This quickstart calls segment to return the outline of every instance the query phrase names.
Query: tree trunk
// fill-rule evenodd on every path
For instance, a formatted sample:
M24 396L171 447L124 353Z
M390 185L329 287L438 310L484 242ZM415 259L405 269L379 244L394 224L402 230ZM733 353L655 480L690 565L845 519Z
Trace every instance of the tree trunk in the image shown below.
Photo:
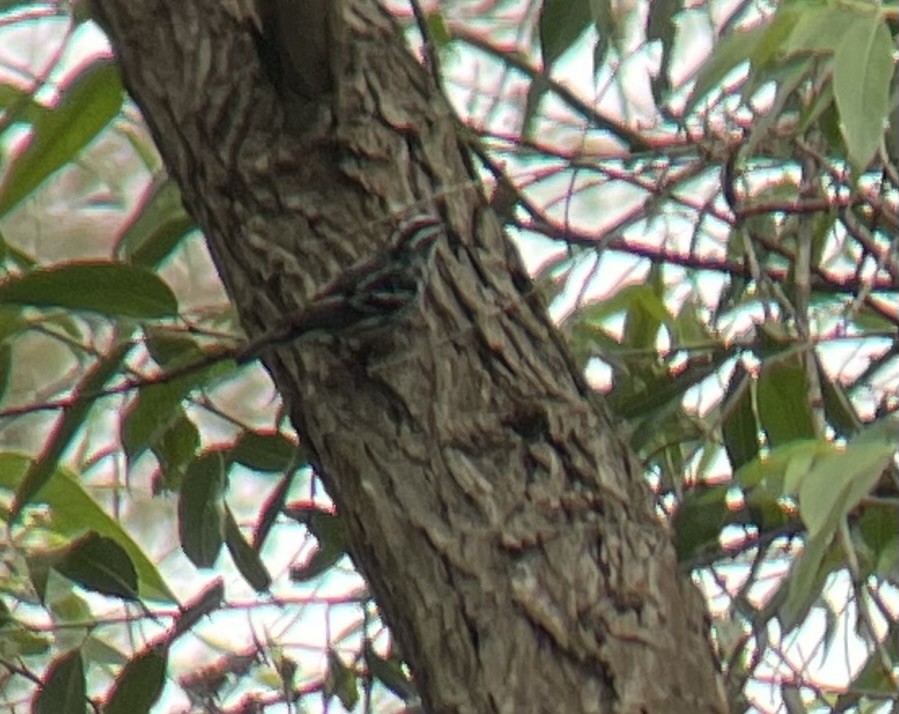
M295 321L296 332L262 356L349 531L353 559L369 583L415 677L428 712L476 714L546 712L708 713L724 711L700 596L677 564L640 474L604 408L584 384L467 164L448 106L425 70L411 57L392 18L373 0L309 1L272 0L261 15L267 35L236 0L94 0L95 13L112 38L130 92L143 111L170 172L181 185L185 203L205 233L218 270L251 339ZM300 334L299 326L310 305L329 305L330 327Z

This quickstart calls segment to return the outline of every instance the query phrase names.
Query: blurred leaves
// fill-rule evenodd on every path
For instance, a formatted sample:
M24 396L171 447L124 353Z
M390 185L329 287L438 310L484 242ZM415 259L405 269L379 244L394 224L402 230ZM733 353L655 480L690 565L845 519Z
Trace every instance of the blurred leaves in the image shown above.
M712 19L708 38L695 21L710 8L671 0L636 5L605 0L544 0L534 23L535 45L482 31L479 49L509 73L492 97L479 84L469 96L473 139L510 184L508 223L526 247L540 238L542 295L559 316L574 355L613 412L614 427L636 452L673 527L680 562L724 577L719 613L736 634L726 671L751 673L767 654L771 618L785 631L800 628L813 611L825 611L824 651L834 645L840 622L823 590L834 574L848 574L859 614L899 563L894 426L895 398L890 387L896 350L895 168L878 154L884 140L895 161L895 12L875 3L810 2L736 3L727 19ZM302 691L358 707L361 684L414 703L417 692L400 657L368 636L368 614L328 641L325 676L311 682L302 659L268 636L185 674L169 671L168 652L174 638L196 631L236 602L225 590L243 585L281 597L269 554L310 534L288 575L307 592L345 576L349 544L342 519L309 481L311 452L288 430L276 399L264 414L233 408L259 369L216 358L237 330L219 307L174 297L180 272L194 273L195 224L133 115L111 60L96 56L66 78L23 70L28 82L0 79L4 172L0 186L0 393L5 399L58 399L66 406L42 423L10 410L10 433L41 424L36 457L0 452L0 481L10 542L0 542L0 658L48 665L32 704L37 712L81 712L104 696L106 712L150 712L169 678L200 708L212 709L235 683L289 703ZM143 159L142 195L118 194L134 177L100 178L86 210L125 205L109 257L48 263L22 234L21 216L85 166L90 153L108 137L124 138ZM216 577L183 608L129 530L146 515L151 489L154 509L176 501L181 549L196 568L214 568ZM791 708L861 707L896 691L882 664L895 666L895 622L879 641L855 624L872 655L840 694L792 684L779 689ZM159 639L137 638L127 652L117 649L91 598L80 589L140 604L139 620L163 601L172 626ZM26 384L36 338L63 346L74 357L54 385ZM434 43L455 52L459 17L448 5L426 17ZM100 666L113 683L97 696L85 683ZM24 614L41 607L54 632L36 631ZM705 62L695 54L707 38L713 47ZM749 574L747 582L733 588L732 571ZM476 115L483 103L500 117Z
M62 468L56 468L34 497L32 502L47 505L44 527L63 537L75 538L87 529L113 540L126 552L138 575L138 589L140 597L174 603L175 597L166 584L157 568L119 522L108 515L87 492L72 473ZM0 489L16 490L31 462L25 457L16 454L0 453Z
M32 193L44 180L60 169L73 163L81 150L99 134L120 111L124 95L116 64L109 59L91 61L64 89L59 103L53 107L46 107L35 102L28 102L18 119L29 124L32 134L31 139L24 151L17 156L4 176L0 189L0 217L7 213L21 201Z

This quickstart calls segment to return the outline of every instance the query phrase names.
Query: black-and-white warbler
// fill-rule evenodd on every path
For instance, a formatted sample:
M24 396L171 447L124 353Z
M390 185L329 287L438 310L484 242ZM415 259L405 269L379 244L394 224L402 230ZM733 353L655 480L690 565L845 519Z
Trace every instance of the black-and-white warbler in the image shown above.
M443 224L439 218L429 215L418 215L401 223L393 233L390 250L385 260L378 260L351 290L348 296L355 307L375 314L395 311L411 301L418 292L435 244L444 231Z
M267 348L300 338L311 333L334 332L359 326L376 324L410 304L419 293L434 246L444 230L442 222L434 216L417 216L400 224L393 233L390 249L364 264L350 269L336 281L322 291L304 307L285 317L283 322L250 342L237 356L238 362L244 362L257 357Z

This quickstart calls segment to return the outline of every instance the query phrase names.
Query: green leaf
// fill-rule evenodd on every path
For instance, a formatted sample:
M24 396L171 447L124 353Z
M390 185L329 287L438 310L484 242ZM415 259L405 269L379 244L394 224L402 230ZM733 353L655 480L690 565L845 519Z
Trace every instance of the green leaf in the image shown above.
M760 87L756 85L776 84L777 90L773 101L764 114L755 120L748 138L742 142L740 149L740 158L752 157L757 147L770 133L784 113L784 108L796 95L797 88L806 80L811 69L814 65L814 59L806 57L800 57L789 60L755 75L744 90L744 94L748 96ZM761 201L764 190L756 194L756 199Z
M722 427L725 449L734 472L741 467L755 459L759 452L759 428L752 402L752 377L739 361L731 377L724 400L725 412Z
M204 364L202 355L191 363L199 365L195 370L189 370L180 376L159 383L146 385L140 389L137 397L128 408L121 424L121 440L129 462L133 461L147 449L157 447L173 428L187 418L181 406L182 401L195 389L213 380L233 373L236 365L230 360L224 360L210 364ZM169 369L184 368L185 364L180 360Z
M160 466L161 471L160 478L154 482L154 495L163 489L173 491L179 490L186 468L195 457L201 444L201 440L199 431L195 424L187 417L183 410L179 408L177 417L150 447Z
M206 568L213 567L223 544L225 527L222 495L225 483L225 460L220 452L211 452L197 457L188 468L182 484L178 507L180 540L184 553L197 567Z
M588 27L592 18L590 6L590 0L544 0L539 17L539 37L545 67L549 67L563 54L567 51Z
M0 401L1 403L7 391L9 384L9 379L12 369L12 349L8 343L2 342L0 345Z
M796 463L800 462L807 468L815 459L834 452L835 447L830 443L820 438L789 442L773 449L766 455L757 457L739 469L734 475L735 482L748 488L763 488L770 494L778 497L793 494L793 489L785 486L787 474Z
M896 442L855 439L842 451L836 451L817 460L812 468L805 474L799 489L799 510L811 536L821 531L835 532L843 517L856 507L878 482L884 470L892 460L896 449Z
M0 627L0 657L12 659L19 657L42 655L49 651L52 641L48 636L34 632L22 626L17 624Z
M127 662L127 658L120 650L94 635L88 635L80 646L84 659L90 664L108 665L118 667L123 666Z
M757 386L757 398L759 419L768 439L769 446L776 447L790 441L802 439L810 439L816 436L813 413L810 405L804 370L798 358L783 359L779 358L764 365Z
M114 540L91 531L67 546L61 558L54 561L53 566L58 572L87 589L107 595L113 595L128 600L138 600L138 578L136 570L127 552Z
M149 326L145 331L145 344L153 360L162 368L168 370L196 363L202 360L206 354L198 342L181 331L174 331L170 328L157 326Z
M796 625L805 620L812 605L820 598L824 581L839 565L840 557L833 552L833 533L820 533L806 539L803 552L793 561L786 583L787 596L779 610L779 618L785 634L791 631Z
M291 581L299 583L309 581L321 575L334 566L346 555L346 551L331 546L325 547L319 546L313 548L303 563L291 566L289 573Z
M4 215L57 170L72 163L80 151L101 132L118 113L124 96L116 65L112 58L94 60L65 88L59 105L52 109L33 104L30 113L33 135L25 150L15 158L0 187L0 216Z
M654 348L659 326L664 325L668 328L669 334L674 334L674 319L664 302L665 290L663 268L660 264L654 263L647 274L643 285L637 286L633 294L633 299L629 302L625 319L623 343L627 345L638 347Z
M328 663L323 690L324 696L328 699L335 695L347 711L351 711L358 701L359 695L356 671L345 664L336 651L329 649L328 654Z
M680 405L683 395L690 389L716 372L723 362L729 358L728 352L721 350L710 355L697 358L672 375L665 373L647 380L635 390L634 380L628 382L623 379L619 380L612 392L608 396L609 404L618 416L627 421L642 417L647 418L657 417Z
M303 502L290 504L284 509L285 515L305 525L318 542L319 547L313 550L303 564L291 567L290 578L297 582L304 582L320 575L339 561L348 552L348 542L344 526L337 515L317 505Z
M848 438L858 433L861 426L861 421L844 388L838 381L832 380L825 370L822 363L817 360L817 370L822 393L824 412L828 423L834 430L837 435Z
M890 33L880 15L873 13L859 13L857 20L846 28L834 58L833 85L835 98L841 121L842 132L845 139L850 161L857 172L865 171L881 144L884 134L884 124L890 109L889 96L894 66L892 58L893 46Z
M717 551L720 547L719 540L722 529L731 521L733 515L728 506L726 500L730 485L717 485L709 487L695 487L686 491L673 520L675 532L675 546L679 561L683 563L702 555Z
M54 659L44 677L32 705L32 714L85 714L87 701L83 661L80 650L74 649Z
M144 386L127 410L121 423L121 438L123 449L129 464L136 460L145 450L157 446L171 430L188 418L180 404L194 385L194 380L190 375L170 382Z
M843 703L844 698L851 698L856 692L863 692L876 701L881 700L893 700L896 695L896 683L892 673L887 669L885 669L883 660L877 656L872 656L847 686L847 694L841 695L835 704L831 711L836 712L845 712L858 711L867 714L873 714L878 711L879 707L875 706L866 709L847 706ZM887 651L889 651L889 643L895 641L896 634L894 626L889 633L884 634Z
M95 619L88 603L73 590L69 590L63 597L55 597L46 601L53 618L58 623L82 623L89 622ZM65 552L56 551L54 564ZM36 554L39 558L41 554Z
M247 582L258 592L263 592L268 590L271 584L271 577L261 560L257 551L245 539L230 508L225 504L225 543L238 570Z
M84 261L64 263L27 272L0 285L0 304L14 304L38 307L56 307L72 310L92 311L114 317L127 317L139 319L154 319L178 315L178 305L174 293L162 279L146 269L115 262Z
M296 471L291 471L284 475L263 504L255 525L252 542L254 550L259 551L263 545L278 517L283 511L288 493L292 484Z
M617 45L620 39L620 31L618 27L616 14L612 5L612 0L590 0L593 17L593 23L597 33L597 39L593 54L593 63L594 75L599 72L606 60L609 51L613 45Z
M892 572L895 567L899 553L897 546L899 539L899 516L894 508L882 506L868 506L865 510L858 522L858 529L865 543L875 555L875 568L877 572L886 575Z
M758 527L760 534L768 533L774 530L779 530L795 519L783 502L781 497L770 494L764 489L752 489L745 492L745 504L751 521Z
M794 30L801 14L793 7L782 3L772 21L768 23L758 41L754 46L750 55L750 59L752 64L753 74L758 74L760 69L770 71L776 60L782 59L785 42Z
M691 114L696 107L711 91L720 86L728 75L746 62L766 32L766 27L759 27L746 31L736 31L722 37L710 57L698 68L694 86L685 105L684 116Z
M409 679L403 669L401 661L393 658L384 658L375 651L369 642L366 642L364 649L364 656L370 675L386 687L398 697L405 701L409 701L417 697L418 693L414 685Z
M194 221L187 213L183 206L180 191L176 183L170 177L150 187L141 204L120 235L115 251L116 256L133 265L154 268L170 254L185 236L196 228Z
M809 4L797 15L792 31L782 44L781 51L787 54L805 53L814 54L833 53L843 40L846 27L857 18L859 12L829 4Z
M147 648L132 658L121 671L116 680L103 708L103 714L149 714L154 703L159 699L165 685L168 651L166 645Z
M245 430L241 433L232 450L231 457L233 461L256 471L282 473L293 464L299 452L299 448L297 444L279 432L266 432Z
M452 40L451 32L449 30L444 15L440 11L438 6L427 12L426 21L429 38L435 44L437 48L442 48L448 45Z
M669 74L676 33L675 17L683 8L684 0L657 0L648 5L646 29L646 38L648 42L659 40L661 44L662 55L657 76L652 78L651 83L654 99L658 106L662 104L669 89Z
M700 307L694 299L689 299L682 304L671 326L673 346L677 348L691 348L697 345L707 346L714 339L710 334L707 324L700 312Z
M61 457L75 435L81 428L91 407L96 399L95 394L102 389L109 379L118 374L121 363L130 349L130 344L124 343L118 345L107 355L102 358L86 373L77 386L75 392L79 397L58 419L39 458L32 462L16 490L14 503L10 511L9 522L14 523L21 511L34 497L54 473Z
M174 603L176 599L153 563L126 531L97 504L78 482L75 476L65 469L57 467L31 501L45 505L49 508L43 517L45 527L64 536L75 537L91 530L115 540L127 553L134 565L139 578L139 593L142 599L152 599ZM0 453L0 489L16 490L31 462L27 457L11 453Z

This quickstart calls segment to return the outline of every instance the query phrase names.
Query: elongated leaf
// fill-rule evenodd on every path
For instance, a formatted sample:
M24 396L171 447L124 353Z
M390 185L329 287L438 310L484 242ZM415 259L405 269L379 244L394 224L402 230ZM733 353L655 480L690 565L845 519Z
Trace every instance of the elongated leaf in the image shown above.
M51 663L33 702L32 709L33 714L85 714L87 702L83 660L79 649L74 649L58 657Z
M34 105L31 114L33 138L22 154L16 157L0 188L0 217L5 214L57 170L71 163L81 149L96 137L100 132L119 112L124 95L115 63L110 59L97 59L85 68L65 89L59 105L51 109Z
M864 711L861 707L853 706L858 704L858 692L864 692L872 700L890 700L896 696L896 682L891 672L885 669L883 661L880 657L870 657L865 665L847 685L847 693L843 694L837 699L832 711L839 712ZM896 641L897 634L895 623L890 623L889 629L885 633L885 643L892 643ZM895 649L888 644L887 649L895 658Z
M124 548L112 539L91 531L69 545L61 559L55 561L53 567L63 575L87 589L107 595L114 595L127 600L138 600L138 577L135 567Z
M613 390L609 396L609 402L616 413L622 418L629 420L657 413L675 407L687 391L713 374L730 355L723 350L696 359L673 376L662 375L645 384L638 392L625 391L627 387L621 382L622 388Z
M252 542L253 550L260 551L278 516L284 509L288 492L293 481L296 471L291 471L283 476L276 487L265 501L261 509L255 525Z
M856 507L862 498L868 495L892 459L896 449L896 443L855 440L843 451L839 451L821 459L806 473L799 490L799 510L811 536L821 531L835 531L843 517Z
M858 12L829 3L808 3L797 17L792 31L782 45L781 50L786 54L803 53L813 53L818 54L834 52L843 40L846 28L858 18Z
M329 649L328 654L328 666L326 671L323 694L326 700L335 695L347 711L351 711L359 700L358 681L356 671L352 668L347 666L336 651Z
M589 0L544 0L539 19L539 30L540 42L545 66L550 66L563 54L567 51L588 27L592 18Z
M850 160L857 172L864 171L873 158L883 139L885 122L890 108L889 102L890 84L894 69L892 57L893 47L890 33L880 15L873 13L859 13L858 19L847 28L834 57L833 89Z
M176 183L172 179L168 178L162 182L151 187L131 221L122 232L116 248L116 255L131 264L151 268L156 267L196 225L183 207L181 195Z
M753 460L759 454L759 428L752 402L751 376L740 361L732 374L724 400L725 413L722 428L725 448L734 471Z
M696 106L732 72L745 63L760 41L766 30L765 26L746 31L737 31L723 37L715 48L712 54L700 67L696 75L695 84L685 105L684 114L686 116L692 113Z
M793 489L785 486L787 472L795 462L801 462L810 466L817 459L832 453L835 449L834 445L822 439L810 439L789 442L774 448L764 457L758 456L738 470L734 475L735 482L750 488L760 487L773 496L793 495Z
M161 471L158 479L154 481L154 495L163 490L175 491L179 490L186 468L195 457L201 445L200 431L181 409L180 414L161 435L150 447L160 466Z
M173 292L163 280L148 270L115 262L71 262L27 272L0 285L0 304L10 304L92 311L115 317L128 317L140 319L153 319L175 316L178 312L178 304Z
M793 32L802 13L794 7L787 3L783 3L779 7L773 19L767 23L761 36L758 41L753 47L750 55L753 71L763 70L770 71L783 54L783 48L788 38Z
M236 462L254 470L266 472L283 472L296 459L299 446L279 432L243 431L237 441L231 453L231 458Z
M130 344L124 343L117 346L97 363L82 379L75 392L82 396L58 418L50 437L39 458L33 462L16 490L15 499L10 515L10 523L15 522L22 510L32 499L50 478L56 469L62 454L83 424L92 405L96 398L94 395L104 386L111 377L117 374L122 361L130 348Z
M817 367L822 394L824 410L828 423L840 437L850 437L856 434L861 426L861 421L844 388L839 382L831 379L819 361Z
M167 370L197 363L205 356L204 350L196 340L184 334L180 331L174 331L169 328L152 325L145 329L145 344L152 358L161 368Z
M619 43L621 35L618 25L618 18L613 7L612 0L590 0L593 17L593 22L597 35L597 40L593 50L594 74L598 73L606 61L610 49Z
M874 556L874 570L880 574L887 575L893 571L896 566L899 555L899 516L893 508L874 506L869 506L864 511L858 523L859 531L865 543L871 550Z
M365 660L371 676L379 681L397 696L406 702L418 696L418 692L403 670L402 663L398 660L392 658L388 659L381 656L372 648L370 643L366 643L364 653Z
M188 418L181 406L181 402L197 384L197 377L193 375L186 375L168 382L144 386L140 391L136 400L129 406L121 423L121 439L124 451L129 463L135 460L148 449L156 447L173 428Z
M258 592L267 591L271 584L271 578L257 551L246 541L229 507L225 504L225 543L237 568L246 581Z
M676 32L675 17L683 8L684 0L658 0L649 4L646 27L646 41L660 40L662 53L658 74L652 78L652 85L653 96L657 105L661 105L670 87L669 80L669 73Z
M128 662L119 674L103 709L103 714L149 714L153 705L159 698L165 685L168 651L166 646L148 647L139 653Z
M806 540L804 550L793 562L786 582L787 596L779 611L779 619L785 633L790 631L805 619L812 605L821 595L823 584L828 575L839 565L838 559L832 555L833 533L819 533Z
M767 435L769 446L775 447L793 440L815 438L816 432L803 368L799 359L780 359L765 366L760 376L757 389L758 411L761 424Z
M45 527L64 536L74 537L91 530L115 540L127 553L134 565L139 577L139 593L142 599L152 599L168 602L176 602L175 597L153 563L119 523L109 516L82 487L75 476L65 469L57 468L33 497L32 502L48 505L44 519ZM12 491L16 489L31 462L27 457L11 453L0 453L0 488Z
M225 480L225 464L223 456L218 452L212 452L200 456L190 465L183 481L178 505L180 541L185 554L197 567L208 568L213 566L223 545L225 524L222 497Z

